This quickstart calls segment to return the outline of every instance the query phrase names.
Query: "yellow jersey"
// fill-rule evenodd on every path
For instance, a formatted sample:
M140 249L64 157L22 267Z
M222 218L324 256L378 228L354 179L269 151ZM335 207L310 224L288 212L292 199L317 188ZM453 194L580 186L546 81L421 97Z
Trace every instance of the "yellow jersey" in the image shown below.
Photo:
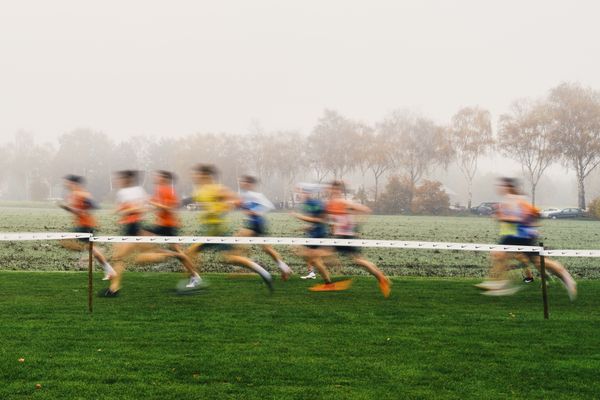
M200 223L203 225L214 226L212 227L220 226L226 229L226 215L230 208L230 206L222 195L224 188L221 184L206 184L199 187L194 194L194 201L200 205Z

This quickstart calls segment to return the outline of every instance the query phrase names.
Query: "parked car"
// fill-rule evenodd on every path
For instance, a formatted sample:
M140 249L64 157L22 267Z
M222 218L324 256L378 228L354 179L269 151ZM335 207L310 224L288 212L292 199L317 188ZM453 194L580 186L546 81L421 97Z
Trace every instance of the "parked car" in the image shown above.
M557 208L545 208L547 209L543 209L540 213L541 218L549 218L549 214L554 213L562 211L561 210Z
M494 214L498 207L498 203L496 202L484 202L479 205L470 209L471 212L478 215L483 216L488 216Z
M566 208L556 212L549 213L547 218L553 219L564 218L579 218L583 217L584 213L582 209L578 208Z

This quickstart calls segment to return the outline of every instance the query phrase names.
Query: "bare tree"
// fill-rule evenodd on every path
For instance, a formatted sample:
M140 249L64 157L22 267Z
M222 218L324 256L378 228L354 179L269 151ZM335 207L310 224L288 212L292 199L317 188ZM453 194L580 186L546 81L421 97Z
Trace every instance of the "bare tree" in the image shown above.
M331 174L334 179L342 179L344 175L353 170L356 165L356 154L355 147L357 144L359 125L355 122L344 117L335 111L329 110L325 110L324 114L319 120L312 133L309 137L310 151L309 158L313 165L317 165L319 169L324 170Z
M512 103L510 114L502 114L499 119L498 138L498 147L504 155L520 163L524 174L530 185L532 201L535 205L536 197L536 189L541 178L546 170L559 156L557 147L552 137L552 118L547 104L539 101L533 102L523 100Z
M365 159L367 167L372 173L375 181L374 192L374 201L377 201L379 197L379 186L381 177L394 167L394 154L393 143L390 139L390 136L380 132L374 132L368 137L368 141L363 141L362 146L365 151Z
M275 148L275 151L272 157L274 164L274 169L281 179L283 184L282 199L285 201L290 198L294 207L294 203L293 188L297 181L298 176L303 172L307 164L306 160L305 147L303 142L304 138L297 132L289 131L275 132L272 138L272 142Z
M477 169L479 158L485 154L493 143L491 123L491 119L489 111L476 107L467 107L461 109L453 116L450 129L451 135L451 142L459 169L467 181L468 195L468 203L467 207L470 209L472 205L472 185Z
M564 83L551 90L548 100L553 122L553 139L560 148L565 162L569 167L575 170L578 187L578 204L580 208L586 208L585 189L585 179L600 163L600 94L590 88L585 88L578 84Z
M112 164L112 160L116 155L114 143L108 138L106 134L88 129L79 129L64 134L59 137L59 147L53 161L53 168L55 178L59 178L65 174L70 173L78 174L86 177L88 181L88 185L90 189L98 198L102 199L110 190Z
M448 136L444 128L437 125L428 118L413 115L406 111L398 110L393 112L380 124L379 128L384 135L388 135L393 144L393 160L396 168L404 172L413 189L410 194L411 203L414 196L414 188L421 178L435 165L444 165L448 163L451 155L451 148Z

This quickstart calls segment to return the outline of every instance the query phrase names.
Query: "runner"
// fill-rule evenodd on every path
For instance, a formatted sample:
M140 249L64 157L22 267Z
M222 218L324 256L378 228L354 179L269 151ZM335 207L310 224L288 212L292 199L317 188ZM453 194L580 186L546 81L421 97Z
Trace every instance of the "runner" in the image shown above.
M178 232L180 224L176 211L179 206L179 200L174 187L175 176L169 171L160 170L155 172L154 177L155 190L153 197L149 200L149 205L155 209L155 224L151 226L142 226L142 235L171 236L178 236ZM189 274L190 279L186 287L191 288L201 285L201 278L195 270L193 264L178 244L170 244L168 250L155 246L144 246L143 252L136 257L136 262L141 263L155 263L162 262L169 258L177 258L182 264Z
M200 216L201 236L229 236L229 229L226 219L227 213L241 203L239 198L231 191L216 181L217 171L214 166L201 164L194 168L192 176L196 188L193 199L201 206ZM248 258L238 254L240 250L231 245L211 243L212 244L195 244L189 247L186 253L191 258L199 258L199 254L209 248L213 248L221 252L223 262L244 267L257 273L267 285L270 291L274 291L271 274L258 264Z
M354 218L355 215L366 215L371 213L371 210L365 206L351 201L344 198L344 184L339 181L333 181L329 187L330 199L326 206L327 211L332 229L333 237L341 239L357 239L356 224ZM347 246L336 246L335 249L338 254L342 256L349 256L355 264L365 269L378 280L380 290L385 298L389 297L391 289L389 279L371 262L362 255L359 247Z
M266 213L274 209L274 205L261 193L255 191L257 183L257 179L249 175L244 175L239 180L241 192L241 208L244 212L245 216L244 227L235 235L245 237L255 237L264 236L267 232L267 222L265 217ZM282 280L288 280L292 273L290 268L283 260L277 251L271 245L261 245L262 250L270 256L274 260L281 271Z
M122 236L137 236L141 235L141 224L143 216L147 209L146 205L148 196L144 189L138 184L138 172L131 170L124 170L116 173L116 181L119 188L116 194L116 213L120 216L119 221ZM112 260L116 275L111 281L110 287L100 294L105 297L114 297L118 295L121 288L121 283L122 277L125 267L125 260L143 247L140 243L115 243Z
M538 234L536 222L539 218L539 210L529 203L519 191L518 182L512 178L501 178L498 185L498 193L502 196L502 200L498 208L496 216L500 224L500 244L516 246L536 246ZM507 274L511 267L508 262L516 260L526 267L532 263L539 271L541 267L539 254L533 253L522 253L496 252L492 255L492 267L489 274L489 279L475 286L485 290L484 294L494 296L511 295L518 291L519 287L514 285L507 278ZM565 287L572 301L577 297L577 284L562 264L545 257L545 265L548 272L558 277Z
M83 177L75 175L68 175L64 177L64 183L65 187L69 193L67 203L58 203L61 208L73 214L74 218L74 231L77 233L88 233L93 234L97 224L96 219L92 216L91 211L97 207L94 202L91 195L85 188L85 181ZM114 270L100 250L96 245L93 249L93 257L103 266L104 276L103 280L108 280L115 276ZM60 243L67 249L77 251L81 251L86 248L87 240L68 240Z
M299 186L299 191L302 203L302 213L293 212L292 215L296 218L306 223L306 234L310 239L327 238L327 216L324 203L317 197L318 187L314 185L303 184ZM330 273L323 260L332 254L331 250L322 246L314 245L307 245L299 249L299 255L303 257L307 264L315 267L319 272L325 283L311 287L309 290L314 291L337 291L344 290L350 287L352 281L348 280L333 282L331 279Z

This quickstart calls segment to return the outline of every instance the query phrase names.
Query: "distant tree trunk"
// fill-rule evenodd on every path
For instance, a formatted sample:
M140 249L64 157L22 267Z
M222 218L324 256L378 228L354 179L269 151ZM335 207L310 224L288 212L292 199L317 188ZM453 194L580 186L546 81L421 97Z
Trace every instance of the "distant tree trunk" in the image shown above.
M579 208L584 209L586 208L585 193L585 189L583 173L582 175L578 170L577 174L578 188L578 204Z
M377 202L378 198L378 191L379 179L379 175L377 174L375 174L375 188L374 197L374 201Z
M532 180L531 187L531 195L532 203L535 207L536 201L536 190L537 182L533 182Z
M472 178L468 178L467 180L468 190L468 202L467 209L470 210L472 206Z

